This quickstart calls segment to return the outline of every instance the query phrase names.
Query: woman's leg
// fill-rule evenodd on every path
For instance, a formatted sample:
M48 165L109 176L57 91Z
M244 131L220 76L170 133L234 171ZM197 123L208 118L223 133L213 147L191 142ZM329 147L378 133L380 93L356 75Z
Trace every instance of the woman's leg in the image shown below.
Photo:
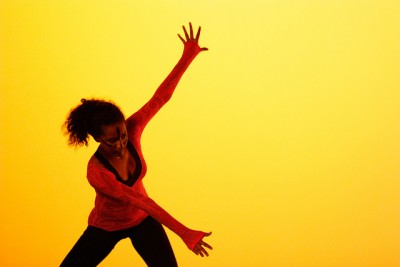
M151 217L149 216L140 224L132 229L131 233L129 236L131 240L134 247L149 267L177 267L177 264L175 256L167 236L164 229L160 223Z
M69 266L78 267L92 267L96 266L109 254L116 244L121 238L117 234L100 229L92 226L88 226L88 227L61 264L60 267L65 267Z

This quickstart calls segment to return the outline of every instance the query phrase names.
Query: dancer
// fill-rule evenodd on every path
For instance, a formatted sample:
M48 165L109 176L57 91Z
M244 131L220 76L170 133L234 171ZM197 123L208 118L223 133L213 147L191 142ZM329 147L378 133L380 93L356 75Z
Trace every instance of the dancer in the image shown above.
M181 237L189 249L197 255L204 256L209 256L207 249L213 249L210 245L203 241L203 238L212 234L190 229L178 221L151 199L147 194L142 181L147 169L141 147L141 135L147 124L161 108L171 97L180 79L193 60L199 53L209 49L200 47L198 43L201 30L200 26L195 37L191 23L189 33L183 25L185 38L178 34L184 45L183 54L175 67L158 88L152 98L141 108L135 113L126 119L118 106L111 102L97 99L82 99L80 104L71 110L64 124L65 132L68 137L70 146L88 146L89 135L93 137L99 144L97 150L88 162L87 173L87 179L96 192L95 206L89 216L87 228L61 264L61 266L87 267L96 266L107 256L118 242L125 238L129 238L136 250L148 266L157 267L163 266L168 267L177 266L177 262L167 236L162 225L164 225Z

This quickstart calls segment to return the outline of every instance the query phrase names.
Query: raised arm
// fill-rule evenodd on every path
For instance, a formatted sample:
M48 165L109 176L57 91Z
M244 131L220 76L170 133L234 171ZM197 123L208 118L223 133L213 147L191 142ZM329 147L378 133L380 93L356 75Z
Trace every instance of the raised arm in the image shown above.
M208 48L202 48L198 45L201 29L199 26L196 36L194 36L192 24L189 22L189 34L184 26L183 27L185 38L178 34L178 36L184 44L183 54L174 68L158 88L152 97L140 110L129 117L127 121L133 121L137 127L144 128L151 119L171 97L175 89L184 73L194 59L200 52L208 50Z

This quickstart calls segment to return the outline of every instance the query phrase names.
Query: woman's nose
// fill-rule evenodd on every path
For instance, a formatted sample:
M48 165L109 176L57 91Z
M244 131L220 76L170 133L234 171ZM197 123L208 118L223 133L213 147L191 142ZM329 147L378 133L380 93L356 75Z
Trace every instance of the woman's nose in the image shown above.
M123 147L123 143L121 138L118 138L120 139L116 142L115 147L115 148L119 149Z

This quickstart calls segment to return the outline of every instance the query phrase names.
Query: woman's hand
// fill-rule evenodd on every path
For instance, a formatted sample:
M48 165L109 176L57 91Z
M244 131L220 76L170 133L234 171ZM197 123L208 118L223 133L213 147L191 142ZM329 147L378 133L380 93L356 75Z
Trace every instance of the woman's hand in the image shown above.
M198 43L200 35L201 29L201 27L199 27L197 32L196 37L194 37L192 24L190 23L189 22L190 32L190 36L188 33L185 27L183 25L182 28L183 28L186 40L179 34L178 35L179 39L180 38L184 45L184 54L187 53L196 55L202 51L205 51L209 49L205 47L201 48L200 48Z
M210 245L206 243L201 239L195 246L193 250L193 252L197 255L201 255L199 256L204 257L204 255L208 257L209 255L206 249L204 248L207 248L211 250L213 249ZM211 231L210 233L206 233L205 236L209 236L211 235Z

